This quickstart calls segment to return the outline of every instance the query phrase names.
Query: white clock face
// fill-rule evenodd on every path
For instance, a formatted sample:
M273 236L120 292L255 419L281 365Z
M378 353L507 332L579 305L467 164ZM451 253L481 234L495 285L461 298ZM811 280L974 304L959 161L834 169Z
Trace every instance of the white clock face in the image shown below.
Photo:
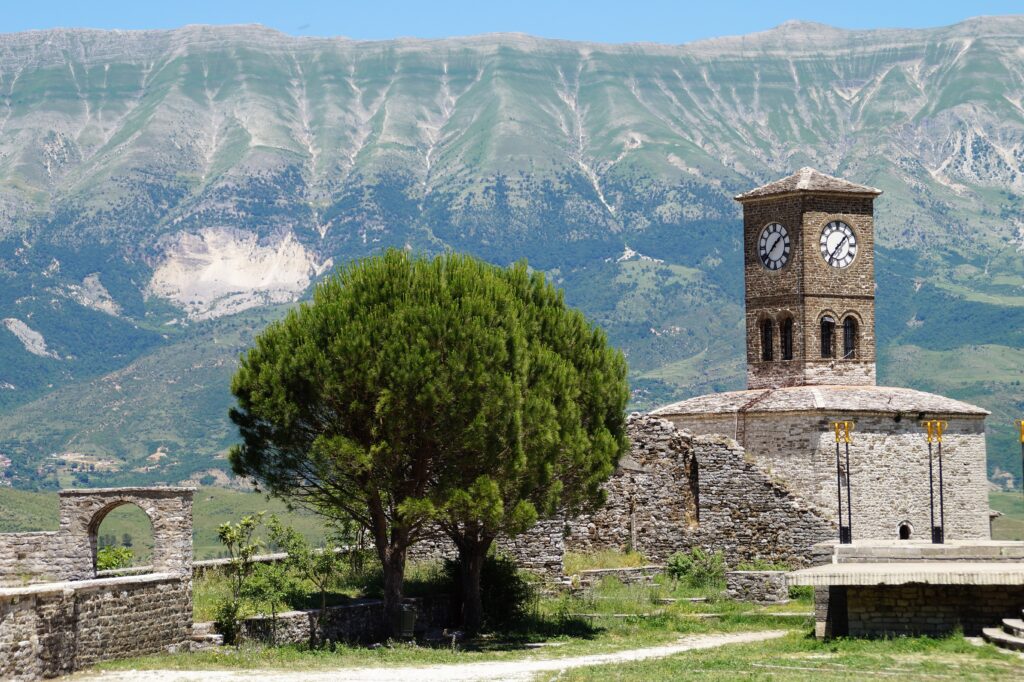
M843 222L836 220L827 224L821 233L820 242L820 248L823 259L832 267L845 268L853 262L857 252L857 243L856 236L850 226Z
M771 270L777 270L781 268L787 263L790 253L790 240L788 232L784 226L778 223L770 223L761 232L758 243L758 251L760 260L765 267Z

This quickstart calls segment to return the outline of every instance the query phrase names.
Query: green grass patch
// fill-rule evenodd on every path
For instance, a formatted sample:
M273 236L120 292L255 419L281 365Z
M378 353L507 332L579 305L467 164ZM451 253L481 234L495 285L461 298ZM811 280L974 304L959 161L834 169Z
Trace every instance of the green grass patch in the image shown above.
M794 632L781 639L688 652L667 658L626 664L573 669L560 675L559 680L583 681L678 680L772 680L815 681L823 679L867 679L878 677L897 679L933 678L979 680L1018 680L1024 676L1024 660L999 652L989 645L975 646L959 636L938 639L925 637L867 640L844 639L820 642L804 632Z
M645 557L639 552L625 552L613 550L601 550L591 553L566 552L563 560L564 570L567 575L572 575L585 570L623 568L634 568L643 566L649 563Z
M992 530L993 539L1000 540L1024 540L1024 495L1020 492L991 492L989 498L991 508L1004 514L994 520Z

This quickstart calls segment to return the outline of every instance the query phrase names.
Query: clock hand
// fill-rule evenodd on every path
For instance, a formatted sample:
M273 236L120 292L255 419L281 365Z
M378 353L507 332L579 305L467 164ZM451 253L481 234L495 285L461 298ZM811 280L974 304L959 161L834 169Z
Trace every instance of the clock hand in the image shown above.
M847 237L845 235L830 255L830 260L836 259L839 251L842 247L847 241Z
M777 235L773 235L775 236L775 240L770 243L765 250L765 255L770 258L773 251L775 247L779 242L781 238Z

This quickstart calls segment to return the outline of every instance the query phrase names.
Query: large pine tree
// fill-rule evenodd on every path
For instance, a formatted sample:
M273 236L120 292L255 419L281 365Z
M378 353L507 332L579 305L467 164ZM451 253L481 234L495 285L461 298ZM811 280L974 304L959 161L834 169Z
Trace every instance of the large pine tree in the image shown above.
M352 518L369 530L384 570L386 622L393 625L399 612L407 547L438 526L454 541L461 558L464 625L474 631L481 623L480 568L497 534L522 532L542 516L591 507L601 500L601 488L626 446L624 414L628 393L625 362L620 352L609 347L604 333L564 303L563 294L523 264L503 269L462 254L426 259L391 250L354 263L319 284L312 299L261 333L243 359L231 385L239 406L230 413L244 441L230 453L234 472L258 480L270 493L313 508L328 517Z

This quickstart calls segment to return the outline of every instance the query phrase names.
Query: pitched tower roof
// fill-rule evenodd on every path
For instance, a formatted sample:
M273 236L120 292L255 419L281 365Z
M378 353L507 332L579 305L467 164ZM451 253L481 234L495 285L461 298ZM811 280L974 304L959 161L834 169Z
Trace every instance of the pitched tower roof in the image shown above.
M771 196L801 192L822 192L873 195L880 195L882 191L873 187L861 185L828 175L809 167L804 167L793 174L736 196L735 200L742 202L748 200Z

